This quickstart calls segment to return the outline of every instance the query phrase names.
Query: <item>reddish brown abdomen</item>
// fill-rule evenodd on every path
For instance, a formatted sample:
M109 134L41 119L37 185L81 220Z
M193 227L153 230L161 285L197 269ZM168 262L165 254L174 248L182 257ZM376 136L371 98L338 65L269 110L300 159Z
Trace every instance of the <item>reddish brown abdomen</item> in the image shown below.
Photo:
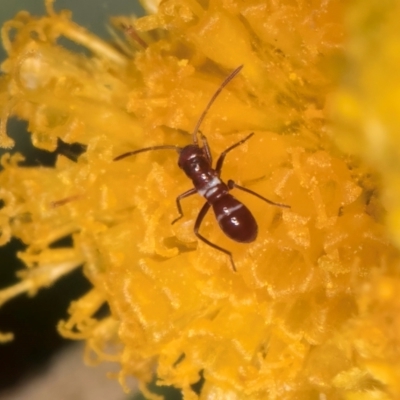
M258 228L257 223L255 219L248 208L230 194L226 194L212 204L216 218L223 232L230 238L235 241L243 243L248 243L253 241L257 238Z

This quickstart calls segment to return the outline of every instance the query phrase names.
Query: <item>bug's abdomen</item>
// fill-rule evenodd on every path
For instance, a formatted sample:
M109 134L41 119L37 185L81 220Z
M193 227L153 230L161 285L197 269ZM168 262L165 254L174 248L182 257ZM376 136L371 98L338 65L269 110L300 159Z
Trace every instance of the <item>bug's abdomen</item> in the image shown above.
M230 238L238 242L247 243L254 241L257 237L258 229L257 223L255 219L248 208L230 194L225 195L212 204L216 218L223 232Z

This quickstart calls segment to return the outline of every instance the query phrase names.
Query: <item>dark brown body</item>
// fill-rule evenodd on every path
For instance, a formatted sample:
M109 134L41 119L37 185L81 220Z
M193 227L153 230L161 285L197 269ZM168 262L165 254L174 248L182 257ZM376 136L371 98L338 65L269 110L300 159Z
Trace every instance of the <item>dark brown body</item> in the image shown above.
M207 156L203 149L196 145L190 145L183 148L179 156L178 165L192 181L193 185L197 192L202 195L213 209L215 215L219 225L224 233L233 240L238 242L247 243L254 241L257 237L258 229L257 223L255 219L248 208L229 193L229 187L221 180L217 171L213 169Z

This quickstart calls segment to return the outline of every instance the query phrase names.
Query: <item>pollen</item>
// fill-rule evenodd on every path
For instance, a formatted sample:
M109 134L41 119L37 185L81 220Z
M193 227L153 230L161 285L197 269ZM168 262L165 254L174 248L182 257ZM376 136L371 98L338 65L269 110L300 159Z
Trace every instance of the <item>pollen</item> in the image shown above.
M25 167L19 153L3 155L0 176L0 245L18 237L27 247L18 255L26 266L13 286L0 290L0 304L24 293L32 295L80 267L93 288L70 306L68 319L58 324L62 336L87 342L85 358L94 364L105 359L120 364L119 381L127 390L126 377L137 377L147 398L155 398L146 387L156 373L158 384L178 387L186 399L338 399L363 400L400 398L399 203L399 83L398 76L399 38L399 5L375 0L356 1L346 5L340 1L286 1L232 0L143 2L149 14L141 18L115 17L111 19L112 44L76 24L69 10L56 11L52 0L46 0L47 15L37 17L22 11L3 25L1 37L8 56L1 66L0 89L0 146L10 148L14 145L7 131L8 118L26 119L33 144L40 149L59 152L54 167ZM115 161L115 157L138 149L162 145L183 147L192 143L192 133L210 99L225 78L242 64L242 71L223 89L207 113L199 130L208 140L214 161L226 149L253 133L253 137L227 154L221 177L286 207L277 207L234 187L231 193L251 210L258 225L258 238L250 243L236 243L223 234L212 211L203 219L200 234L232 254L237 269L233 272L228 256L198 239L192 229L205 200L198 194L182 200L183 218L171 225L179 215L175 199L194 186L177 165L178 157L173 148L140 153ZM59 151L58 142L79 143L84 151L72 159ZM77 54L60 46L64 37L88 50ZM53 247L56 240L71 236L72 247ZM111 313L101 319L96 312L106 303ZM11 340L11 333L2 332L0 341ZM198 392L192 387L201 380L203 384Z

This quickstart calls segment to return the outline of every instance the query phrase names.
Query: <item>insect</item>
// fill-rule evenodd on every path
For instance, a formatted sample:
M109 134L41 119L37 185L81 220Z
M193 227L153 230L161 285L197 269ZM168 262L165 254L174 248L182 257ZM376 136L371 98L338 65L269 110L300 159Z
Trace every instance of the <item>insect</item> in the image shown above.
M226 77L209 101L196 124L192 134L192 143L184 147L173 145L158 145L127 152L115 157L113 161L118 161L132 155L155 150L175 150L179 153L178 165L192 181L194 187L179 195L176 199L176 204L179 216L171 222L174 224L184 216L181 204L183 199L197 193L205 198L206 202L201 209L195 222L194 231L197 238L211 247L224 253L229 257L233 270L236 271L236 267L230 251L210 241L199 232L202 222L208 211L212 208L218 223L224 234L236 242L249 243L256 239L258 232L258 225L253 215L247 207L228 192L234 188L247 192L272 205L285 208L290 208L290 206L272 201L247 188L240 186L230 179L226 183L221 180L221 173L224 161L227 154L250 139L254 133L250 134L221 153L213 169L212 164L212 158L210 149L207 139L199 130L202 123L210 108L226 85L240 72L243 66L239 66ZM199 134L203 145L199 145Z

